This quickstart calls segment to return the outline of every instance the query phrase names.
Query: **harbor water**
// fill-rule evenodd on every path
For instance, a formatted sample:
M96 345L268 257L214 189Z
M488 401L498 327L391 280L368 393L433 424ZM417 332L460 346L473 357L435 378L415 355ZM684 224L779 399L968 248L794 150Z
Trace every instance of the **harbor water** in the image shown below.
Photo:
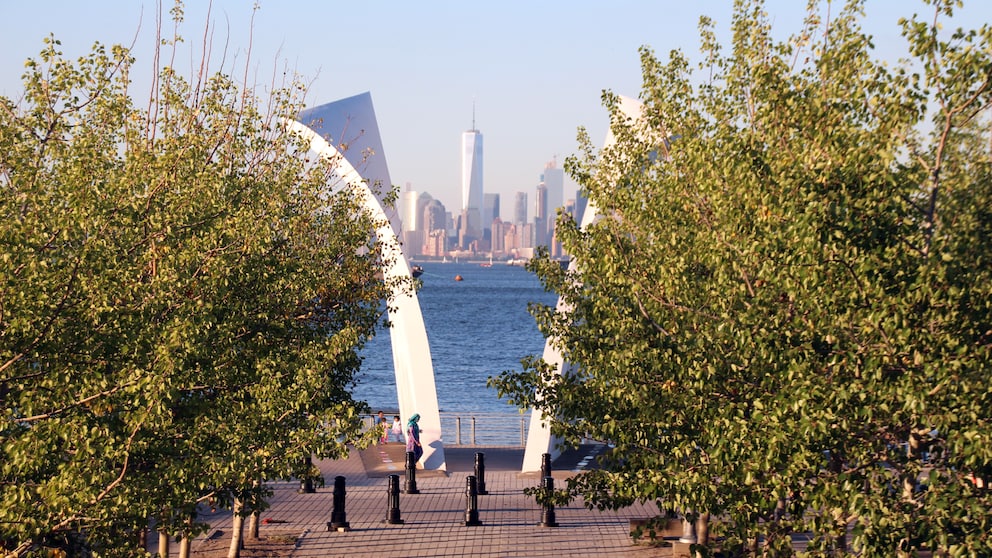
M462 423L469 424L473 417L506 416L512 422L520 422L517 408L498 398L496 391L487 386L487 378L509 370L521 370L520 360L526 356L543 354L545 342L527 308L531 302L554 306L558 298L553 294L545 292L536 276L522 267L494 261L490 266L478 263L417 262L425 269L420 278L424 284L418 294L430 346L439 405L444 415L461 417ZM388 330L384 329L362 350L363 362L359 382L354 391L355 398L369 403L373 411L398 408L396 388ZM453 433L445 433L445 439L453 439Z

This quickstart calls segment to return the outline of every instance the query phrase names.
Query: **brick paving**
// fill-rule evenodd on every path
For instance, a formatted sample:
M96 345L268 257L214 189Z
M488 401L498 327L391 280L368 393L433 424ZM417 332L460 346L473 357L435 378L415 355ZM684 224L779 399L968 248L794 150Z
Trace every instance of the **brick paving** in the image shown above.
M316 462L327 483L312 493L299 493L300 483L272 483L271 507L263 513L259 535L296 533L296 543L280 553L265 554L275 556L312 557L434 557L451 556L484 558L521 557L673 557L672 548L633 543L629 534L630 520L654 516L658 511L654 504L634 505L618 511L587 510L579 500L554 510L558 527L541 527L542 509L522 491L539 483L539 473L521 474L522 450L515 448L446 448L447 473L417 470L416 483L421 494L405 494L404 447L400 444L389 444L360 452L354 450L348 459ZM227 555L207 552L208 547L217 550L230 541L231 513L219 512L210 516L211 531L191 543L193 556ZM474 452L484 453L486 494L477 496L480 526L466 526L466 476L474 474ZM346 478L346 520L351 528L342 532L328 529L333 503L334 478L338 475ZM564 479L590 463L590 456L581 453L564 456L553 464L556 488L564 487ZM398 474L400 482L399 508L402 524L386 524L389 510L388 475ZM171 544L171 555L177 555L178 544Z

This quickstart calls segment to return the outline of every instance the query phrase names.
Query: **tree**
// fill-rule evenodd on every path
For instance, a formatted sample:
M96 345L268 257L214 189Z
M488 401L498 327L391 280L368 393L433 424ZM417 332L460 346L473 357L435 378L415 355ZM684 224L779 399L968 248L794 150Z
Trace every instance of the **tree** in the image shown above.
M302 455L341 456L360 435L359 413L366 409L349 394L360 363L357 351L372 333L390 286L382 276L382 246L369 234L378 224L361 210L355 189L334 183L333 161L318 160L281 123L298 114L303 89L294 82L260 99L225 74L201 75L190 82L163 66L147 109L137 108L128 89L134 61L125 48L99 46L73 64L60 54L58 41L50 37L38 60L28 60L22 99L0 98L0 391L4 411L0 437L0 547L19 556L43 549L59 549L74 554L133 555L151 516L165 535L192 535L206 527L196 521L196 503L209 499L230 508L236 498L246 502L245 515L266 506L260 481L303 473Z
M584 231L569 219L558 219L562 245L579 263L571 273L544 256L531 264L547 288L560 294L568 311L533 307L541 331L555 341L576 370L563 375L536 359L493 380L501 394L543 411L568 444L588 435L615 445L598 469L572 479L567 489L591 505L610 509L645 499L704 522L699 552L720 548L733 555L772 555L792 555L791 533L813 533L807 549L813 556L852 551L864 556L910 555L926 548L955 556L992 553L992 496L984 484L992 475L990 363L990 164L989 131L992 28L944 33L940 28L957 3L938 0L929 23L914 16L902 23L912 59L891 67L872 58L872 40L860 30L861 2L850 2L833 18L813 1L804 28L785 42L774 41L762 1L736 3L731 51L725 56L709 20L702 20L702 78L678 50L665 63L643 48L643 116L626 119L614 94L604 94L617 144L597 152L581 133L582 152L565 166L603 217Z

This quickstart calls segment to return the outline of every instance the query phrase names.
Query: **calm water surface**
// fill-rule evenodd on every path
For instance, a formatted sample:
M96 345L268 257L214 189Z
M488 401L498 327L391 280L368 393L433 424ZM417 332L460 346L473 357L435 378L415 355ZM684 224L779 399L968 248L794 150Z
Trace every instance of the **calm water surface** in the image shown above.
M439 405L443 411L474 413L493 412L516 413L516 408L497 398L496 391L486 386L486 379L507 370L521 370L520 360L527 355L542 355L545 342L527 308L529 301L553 306L558 297L544 291L538 279L526 269L495 262L489 267L468 263L424 262L423 287L418 293L432 355ZM388 331L384 330L363 351L364 361L360 382L354 391L355 398L367 400L374 410L379 408L394 409L398 406ZM463 281L454 281L456 275L462 275Z

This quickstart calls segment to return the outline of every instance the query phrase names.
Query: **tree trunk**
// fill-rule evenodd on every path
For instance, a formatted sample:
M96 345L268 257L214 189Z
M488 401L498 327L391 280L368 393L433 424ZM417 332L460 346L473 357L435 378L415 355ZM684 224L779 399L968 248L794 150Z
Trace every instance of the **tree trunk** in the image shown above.
M191 541L188 535L184 535L180 541L179 554L179 558L190 558L190 551Z
M168 558L169 555L170 537L164 530L159 530L158 556L161 558Z
M709 545L709 523L710 515L707 511L699 515L696 524L696 533L697 543L703 545Z
M260 516L259 507L259 490L262 483L260 480L254 480L253 483L252 501L253 505L253 511L250 517L248 530L249 532L248 537L252 540L259 540L259 522Z
M249 519L248 532L248 538L252 540L259 540L259 533L260 513L256 511L252 513Z
M240 558L240 551L242 547L244 523L244 517L241 513L243 509L243 500L240 498L236 498L234 504L231 542L227 558Z

